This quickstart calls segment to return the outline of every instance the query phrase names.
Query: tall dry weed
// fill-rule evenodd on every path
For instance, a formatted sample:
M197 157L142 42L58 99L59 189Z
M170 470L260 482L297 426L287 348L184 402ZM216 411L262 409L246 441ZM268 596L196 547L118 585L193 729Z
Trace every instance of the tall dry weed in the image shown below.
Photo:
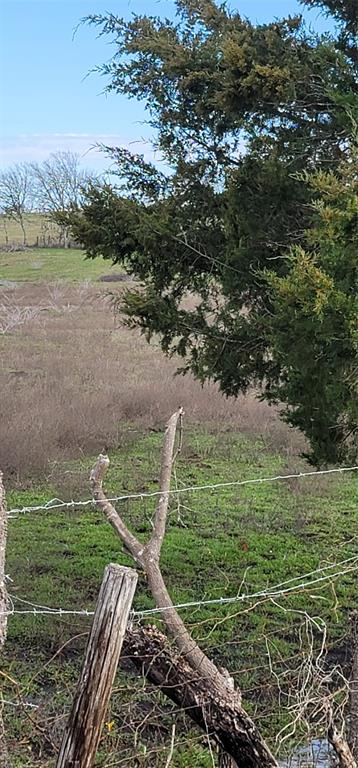
M103 292L89 285L76 287L56 284L52 286L40 285L26 285L11 291L11 301L21 307L41 307L41 312L29 312L29 319L0 339L0 351L2 362L0 377L1 394L0 403L1 436L0 447L0 467L15 480L49 472L51 462L114 448L121 444L123 429L130 422L144 428L162 426L170 413L181 404L186 411L188 421L221 429L236 429L263 438L269 449L283 451L290 455L302 447L300 437L278 420L277 412L251 395L234 400L224 398L214 384L203 387L190 376L177 377L175 361L166 359L156 345L149 346L138 333L117 326Z

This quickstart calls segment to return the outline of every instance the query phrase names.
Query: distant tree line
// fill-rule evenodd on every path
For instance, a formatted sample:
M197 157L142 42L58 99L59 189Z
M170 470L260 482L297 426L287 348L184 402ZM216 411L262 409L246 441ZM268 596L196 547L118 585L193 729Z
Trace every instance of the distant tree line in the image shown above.
M95 179L93 174L80 166L80 155L70 151L61 151L51 154L43 163L28 162L16 164L0 172L0 213L5 220L12 220L18 224L22 232L23 244L27 246L27 231L26 227L28 214L37 212L46 214L49 220L55 222L55 216L64 212L72 206L78 207L82 203L84 186ZM68 228L65 223L59 223L60 242L65 247L69 245Z

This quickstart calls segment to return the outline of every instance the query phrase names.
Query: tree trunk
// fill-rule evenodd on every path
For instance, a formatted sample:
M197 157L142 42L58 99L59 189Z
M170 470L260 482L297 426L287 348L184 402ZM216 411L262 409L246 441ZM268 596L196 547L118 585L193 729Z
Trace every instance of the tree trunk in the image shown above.
M23 245L26 246L27 244L26 232L22 216L20 219L19 217L19 223L22 231L23 237Z
M5 218L3 220L3 225L5 236L5 245L8 246L9 244L9 240L7 226Z
M7 629L7 613L8 607L7 592L5 582L5 562L6 550L7 528L7 517L5 491L2 480L3 476L0 470L0 652L5 642ZM0 768L10 768L10 764L5 737L5 733L1 708L0 711Z
M217 743L220 749L228 754L231 758L220 757L220 768L238 766L242 768L278 768L278 764L252 720L242 708L240 695L227 687L223 677L221 684L218 676L214 679L202 676L187 663L168 642L166 637L155 627L139 626L127 631L124 643L125 653L150 682L159 687L164 694L182 708L195 723Z
M64 248L66 249L70 247L69 238L69 231L67 227L64 227L63 230L63 238Z

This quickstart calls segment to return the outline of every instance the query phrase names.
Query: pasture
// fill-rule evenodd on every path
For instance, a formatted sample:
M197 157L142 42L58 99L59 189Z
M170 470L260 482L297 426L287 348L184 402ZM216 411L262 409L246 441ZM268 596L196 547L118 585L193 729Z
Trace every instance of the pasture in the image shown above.
M214 385L202 387L190 377L175 377L176 361L164 359L155 342L150 346L112 314L106 286L97 279L111 271L105 262L84 260L81 251L1 253L0 278L11 283L1 286L4 307L33 308L25 320L0 337L0 352L3 363L0 374L2 439L0 453L9 509L43 504L51 498L88 499L88 475L98 452L109 452L111 464L105 486L110 494L142 493L157 489L164 422L180 403L186 411L182 454L177 458L174 483L180 487L296 473L310 469L299 456L304 446L302 438L279 421L276 411L249 395L236 401L224 399ZM174 603L252 593L357 554L356 521L356 482L353 473L345 475L296 479L183 494L172 498L162 563L164 573ZM245 705L275 749L274 734L290 719L284 693L294 688L295 670L305 660L310 638L305 633L305 615L320 616L327 624L327 649L333 660L345 661L347 649L347 613L357 601L356 574L347 572L336 580L319 584L309 594L299 591L282 599L242 604L206 606L181 612L196 638L213 659L230 670L241 689ZM15 768L52 768L81 662L89 623L84 617L19 616L10 617L8 638L2 660L3 698L17 706L4 706L4 717ZM7 571L11 580L9 589L16 608L22 599L38 605L93 609L104 567L110 561L133 564L107 523L93 506L14 514L9 521ZM176 743L171 765L176 768L213 766L207 741L173 705L135 675L123 659L116 684L96 766L163 767L167 764L173 718L177 720ZM154 501L146 498L122 502L121 511L140 539L150 530ZM154 605L141 575L134 608L141 611ZM277 678L284 691L279 700ZM312 642L320 644L318 630ZM287 753L295 740L286 743Z
M50 248L43 248L39 249L29 249L11 252L0 252L0 281L8 281L22 283L41 283L61 281L81 282L89 282L98 280L104 275L117 275L121 273L122 269L100 259L90 260L86 259L83 251L76 249Z
M38 244L45 245L57 243L60 236L60 231L57 225L53 222L44 213L27 213L24 217L24 226L28 245L31 246ZM23 233L20 224L16 221L0 214L0 249L6 246L21 246L23 243Z

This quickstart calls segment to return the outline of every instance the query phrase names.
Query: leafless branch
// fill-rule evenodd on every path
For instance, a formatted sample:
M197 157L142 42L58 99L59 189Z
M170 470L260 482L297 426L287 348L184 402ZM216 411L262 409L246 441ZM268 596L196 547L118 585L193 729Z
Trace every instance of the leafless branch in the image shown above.
M135 536L131 533L114 507L107 499L103 490L103 479L110 463L108 456L100 454L94 467L91 472L90 479L93 495L103 513L114 529L136 562L145 570L145 562L143 556L144 552L144 548Z
M189 684L191 684L196 720L205 731L209 722L216 733L217 742L244 768L277 768L277 763L255 726L242 707L240 693L233 688L232 680L226 672L220 671L210 659L206 656L192 637L173 605L160 569L160 555L165 533L177 425L182 419L183 411L180 407L171 417L166 427L162 454L160 478L160 495L155 514L152 534L147 544L142 545L130 531L113 505L107 499L103 489L103 480L109 464L108 456L100 455L91 473L91 484L93 497L129 552L146 573L148 584L157 608L161 609L161 615L169 634L173 639L180 656L169 654L169 665L163 677L163 654L165 650L165 639L153 630L150 636L145 631L136 635L145 641L134 653L145 667L147 676L153 680L156 655L160 656L157 667L157 683L169 696L173 686L173 666L175 659L182 675L174 685L178 702L187 702ZM230 709L230 713L224 728L221 723ZM134 636L132 631L130 643L133 654ZM203 682L201 692L196 685L199 680ZM214 701L218 715L213 718Z
M154 558L155 562L159 562L161 549L165 533L169 499L168 491L170 487L176 431L178 422L182 419L184 409L180 408L170 418L166 427L161 461L160 488L162 494L159 498L155 514L153 532L146 549L148 555Z
M227 683L216 667L201 650L188 631L178 613L174 607L163 578L159 564L161 548L164 536L168 507L170 483L175 439L176 427L183 412L181 408L173 414L168 423L166 429L162 454L162 463L160 477L160 494L155 516L153 533L147 545L142 545L130 531L115 508L107 499L103 491L103 481L105 473L109 465L109 460L107 456L100 455L91 473L91 484L93 495L101 509L134 559L145 571L150 589L157 607L163 609L162 616L168 631L174 639L179 650L193 667L210 678L221 678L222 682Z

